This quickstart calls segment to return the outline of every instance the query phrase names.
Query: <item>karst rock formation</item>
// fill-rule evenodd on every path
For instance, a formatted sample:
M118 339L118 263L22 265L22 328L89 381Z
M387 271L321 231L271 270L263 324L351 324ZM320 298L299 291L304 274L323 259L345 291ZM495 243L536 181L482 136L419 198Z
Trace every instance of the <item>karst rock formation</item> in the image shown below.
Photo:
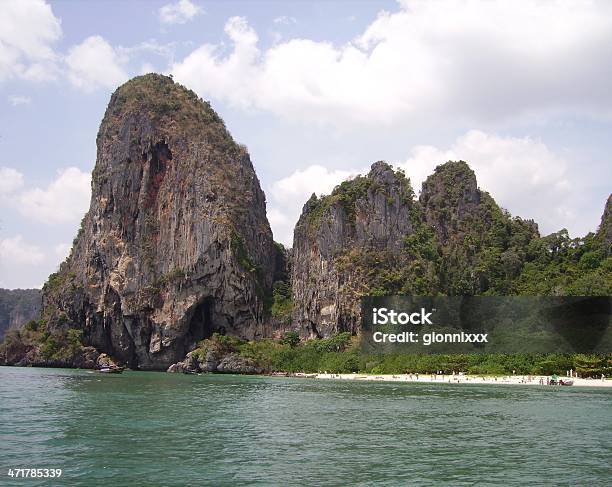
M43 306L47 311L48 329L67 327L82 329L84 342L128 364L142 368L164 368L183 357L200 340L216 332L254 338L265 335L265 300L270 293L277 255L266 213L265 198L246 149L234 141L220 118L206 102L168 77L151 74L132 79L117 89L110 101L97 135L97 158L92 177L91 203L69 257L44 288Z
M295 230L292 250L274 243L267 218L265 197L245 147L236 143L209 104L168 77L151 73L128 81L113 93L97 137L97 158L92 177L92 199L68 258L44 285L42 313L46 333L82 330L82 344L132 367L160 370L178 362L202 340L217 332L249 339L278 336L287 331L298 331L302 338L326 337L344 331L359 334L362 296L403 294L414 295L610 294L609 274L612 237L612 202L608 199L598 232L573 241L564 230L542 238L534 221L511 216L477 185L476 175L465 161L450 161L439 165L423 183L418 198L406 174L381 161L374 163L368 174L342 182L328 196L312 196L305 204Z

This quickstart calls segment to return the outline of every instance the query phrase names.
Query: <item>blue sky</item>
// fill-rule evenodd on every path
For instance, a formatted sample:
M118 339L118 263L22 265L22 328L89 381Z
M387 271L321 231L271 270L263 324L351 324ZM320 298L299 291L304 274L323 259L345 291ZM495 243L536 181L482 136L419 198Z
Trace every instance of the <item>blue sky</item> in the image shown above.
M612 7L610 2L500 1L362 1L289 2L165 0L159 1L86 1L3 0L0 9L0 287L39 287L65 256L89 202L89 175L95 162L95 137L109 97L117 86L134 75L152 71L169 73L212 103L238 141L247 145L268 200L268 214L276 239L290 246L293 226L310 193L326 194L341 180L366 170L372 162L382 159L406 170L416 189L435 166L449 159L466 159L476 171L480 186L513 214L537 220L543 235L564 227L575 237L596 230L612 181L612 89Z

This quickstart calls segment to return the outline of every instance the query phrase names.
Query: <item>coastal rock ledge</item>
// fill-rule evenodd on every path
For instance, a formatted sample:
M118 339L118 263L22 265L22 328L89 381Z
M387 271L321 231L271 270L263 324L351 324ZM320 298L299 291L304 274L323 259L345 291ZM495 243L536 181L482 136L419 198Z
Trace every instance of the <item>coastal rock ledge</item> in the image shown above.
M260 374L266 372L261 366L257 365L254 361L236 354L229 354L220 356L211 351L207 352L204 357L198 355L197 351L191 351L183 361L171 365L166 371L170 373L183 373L190 374L206 372L231 373L234 374Z

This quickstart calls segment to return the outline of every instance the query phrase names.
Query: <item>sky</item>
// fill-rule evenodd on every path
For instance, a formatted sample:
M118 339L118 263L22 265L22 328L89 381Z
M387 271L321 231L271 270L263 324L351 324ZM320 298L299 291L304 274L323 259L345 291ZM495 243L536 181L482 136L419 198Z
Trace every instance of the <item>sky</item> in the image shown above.
M466 160L476 172L479 185L515 216L535 219L543 235L566 228L575 238L597 229L612 182L612 1L420 1L214 1L194 0L128 1L111 0L95 1L0 0L0 288L40 287L68 253L82 217L88 209L97 130L112 92L130 77L153 71L169 74L209 102L225 121L235 140L246 145L267 198L267 213L276 240L291 246L293 229L304 203L312 193L327 194L342 180L366 172L373 162L383 160L406 171L418 195L423 180L445 160Z

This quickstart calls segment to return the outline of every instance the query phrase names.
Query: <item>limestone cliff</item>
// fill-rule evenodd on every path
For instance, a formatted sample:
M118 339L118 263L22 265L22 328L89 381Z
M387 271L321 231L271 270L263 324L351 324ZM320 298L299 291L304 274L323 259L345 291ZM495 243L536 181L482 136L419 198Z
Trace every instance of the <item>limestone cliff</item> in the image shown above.
M525 259L525 250L531 240L539 237L535 223L511 217L496 205L490 196L478 188L475 175L464 161L444 163L424 182L419 200L415 199L409 182L402 173L381 162L375 163L368 175L344 182L328 196L317 198L314 194L305 206L294 233L292 285L294 314L293 320L303 336L326 336L339 331L358 331L360 315L360 297L366 295L410 294L414 295L503 293L507 284L519 273Z
M489 197L478 189L475 173L471 169L464 161L451 161L437 167L434 173L424 181L419 200L421 204L425 209L425 221L434 231L440 244L448 244L463 228L468 226L470 220L481 208L481 202Z
M423 184L419 200L424 212L424 223L435 233L435 242L440 258L437 263L438 284L435 291L450 295L501 294L512 294L511 281L519 274L526 259L529 243L539 237L538 226L531 220L524 220L518 217L512 218L509 213L501 208L487 192L478 188L476 176L465 161L450 161L437 167L434 173L427 178Z
M361 176L341 184L329 196L317 198L314 194L305 205L301 216L295 228L292 264L293 320L305 337L325 336L338 331L357 331L359 315L359 297L374 290L378 281L374 275L381 266L391 269L407 263L402 252L405 237L414 233L414 220L419 211L408 179L400 171L396 172L388 165L382 162L376 162L367 176Z
M265 302L270 294L277 256L266 214L265 198L245 147L235 143L221 119L206 102L168 77L152 74L136 78L119 87L112 96L97 136L97 161L93 172L91 203L69 257L45 285L43 293L44 314L50 331L66 328L83 329L83 342L135 367L161 369L179 360L201 340L216 331L252 339L265 334Z
M295 228L292 250L275 244L266 217L265 198L246 149L235 143L221 119L206 102L168 77L152 74L133 79L117 89L111 98L97 137L97 161L93 172L91 203L69 257L43 287L42 319L6 337L3 357L6 363L93 367L102 352L130 366L147 369L200 370L253 371L251 363L193 352L197 343L218 333L223 339L276 337L294 329L303 337L325 337L344 331L359 333L361 296L369 295L514 295L611 295L612 197L608 200L598 233L572 240L565 229L541 238L535 222L508 215L477 183L476 175L463 160L443 163L424 182L418 200L405 174L383 162L373 164L368 174L339 184L330 195L308 199Z

